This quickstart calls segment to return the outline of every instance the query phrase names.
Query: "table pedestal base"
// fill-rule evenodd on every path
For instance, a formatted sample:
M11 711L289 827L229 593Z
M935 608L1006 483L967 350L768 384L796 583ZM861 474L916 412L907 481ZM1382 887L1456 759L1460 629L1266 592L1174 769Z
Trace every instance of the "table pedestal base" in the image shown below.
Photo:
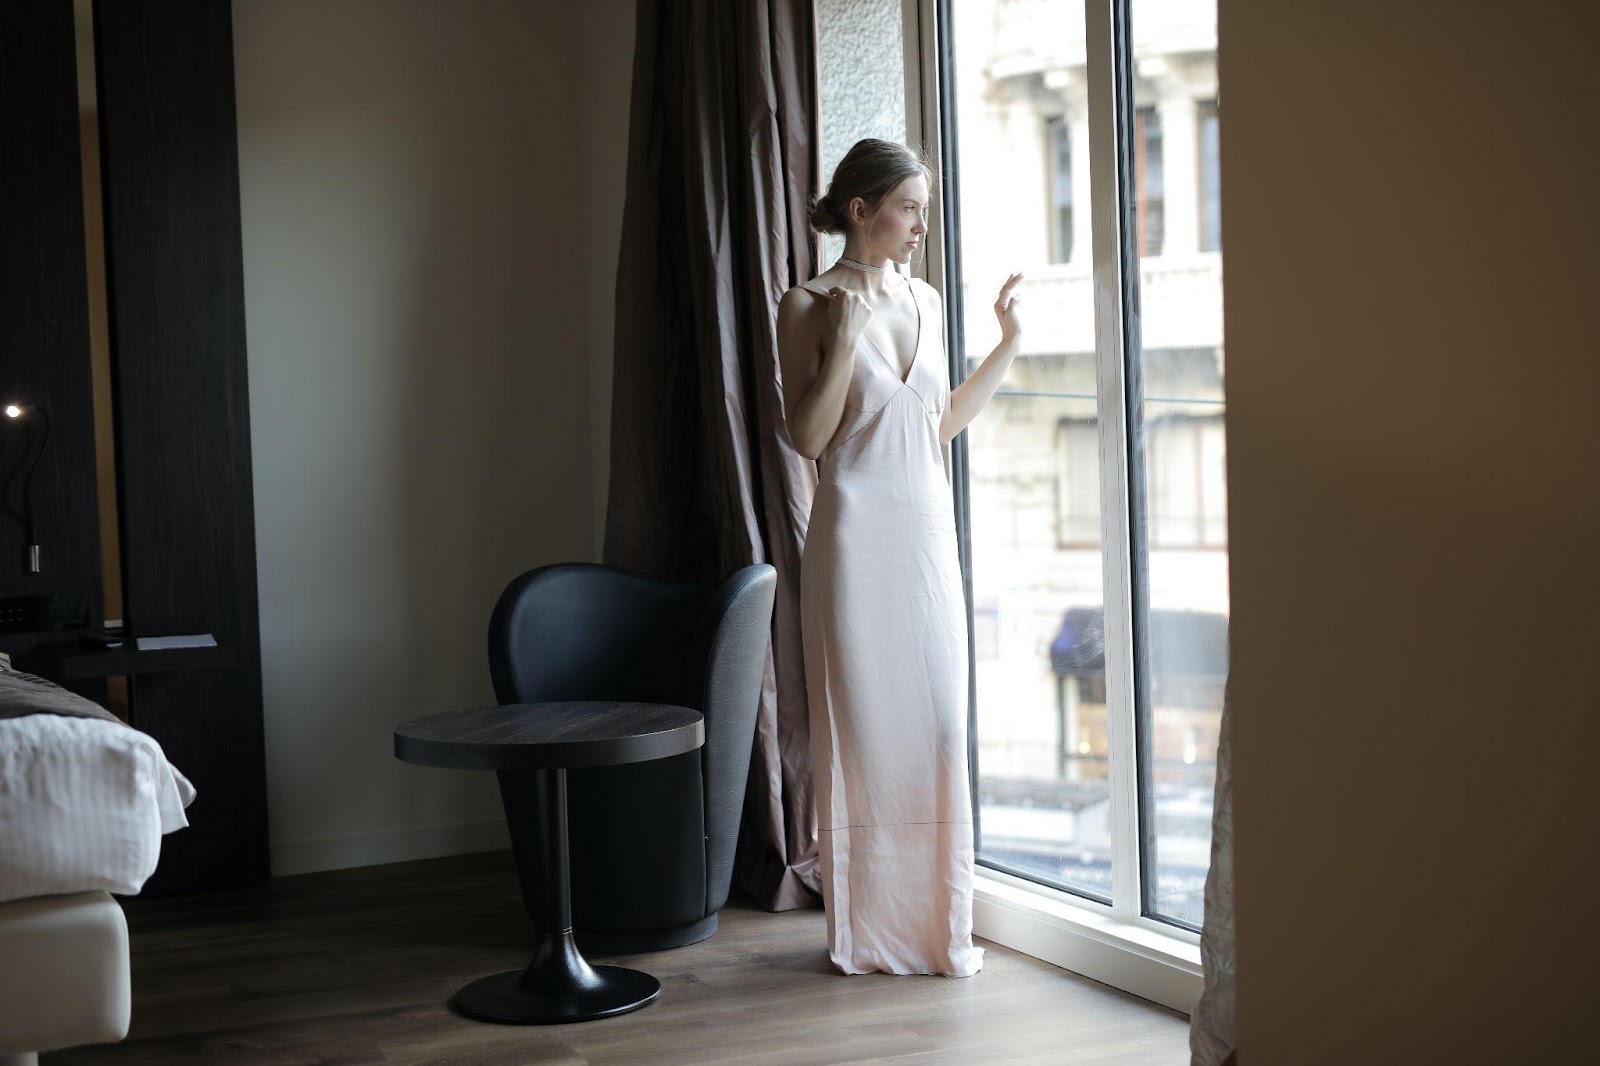
M642 1007L657 999L661 988L658 979L644 972L613 966L590 966L574 945L570 929L561 933L540 935L534 958L525 969L481 978L458 990L453 1003L463 1015L486 1021L510 1024L555 1024L582 1021L622 1014Z

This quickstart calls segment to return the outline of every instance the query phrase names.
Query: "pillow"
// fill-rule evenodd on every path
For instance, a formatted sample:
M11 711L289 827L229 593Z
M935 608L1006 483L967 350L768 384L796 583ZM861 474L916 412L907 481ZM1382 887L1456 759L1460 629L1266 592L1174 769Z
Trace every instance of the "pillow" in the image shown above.
M95 703L35 675L16 670L7 663L0 671L0 719L39 713L45 713L76 717L96 718L121 723L120 719Z

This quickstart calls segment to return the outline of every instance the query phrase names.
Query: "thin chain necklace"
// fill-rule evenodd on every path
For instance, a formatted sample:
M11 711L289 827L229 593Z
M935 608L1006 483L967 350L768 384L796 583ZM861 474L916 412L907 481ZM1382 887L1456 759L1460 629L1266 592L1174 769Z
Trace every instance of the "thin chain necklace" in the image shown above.
M871 274L875 274L882 273L885 269L884 265L873 266L840 256L835 263Z

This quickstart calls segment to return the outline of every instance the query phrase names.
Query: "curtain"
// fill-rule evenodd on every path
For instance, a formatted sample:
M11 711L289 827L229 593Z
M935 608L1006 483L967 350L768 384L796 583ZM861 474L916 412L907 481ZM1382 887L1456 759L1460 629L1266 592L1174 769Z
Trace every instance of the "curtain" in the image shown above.
M817 473L790 445L783 413L775 334L776 308L784 290L814 275L815 245L806 223L807 198L816 185L815 37L809 0L639 0L626 195L617 285L610 479L604 561L671 580L718 580L742 565L769 561L779 572L771 654L765 671L736 869L736 884L772 910L808 905L819 889L799 616L799 563Z
M1204 913L1201 937L1201 957L1204 970L1204 986L1192 1018L1190 1036L1191 1066L1225 1066L1232 1063L1235 1044L1235 973L1233 831L1231 792L1231 716L1228 697L1225 693L1218 748L1210 866L1204 890Z

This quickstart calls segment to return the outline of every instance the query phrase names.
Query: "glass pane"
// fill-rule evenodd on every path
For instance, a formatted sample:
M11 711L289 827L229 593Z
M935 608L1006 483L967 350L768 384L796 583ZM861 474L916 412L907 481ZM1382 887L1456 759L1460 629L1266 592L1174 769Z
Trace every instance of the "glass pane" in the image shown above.
M1140 729L1152 764L1141 768L1146 833L1145 912L1196 927L1201 923L1203 883L1208 866L1217 738L1227 666L1228 571L1227 564L1221 254L1216 63L1216 0L1130 0L1134 104L1133 157L1142 352L1132 362L1143 382L1143 420L1132 429L1142 435L1143 471L1134 471L1134 515L1141 523L1149 558L1142 606L1148 611L1143 659L1148 679L1148 705L1141 707Z
M901 0L815 0L818 51L822 181L827 183L839 161L858 140L869 137L904 142L907 131L905 100L903 13ZM844 238L840 235L824 235L822 266L831 265L843 251Z
M991 308L1001 283L1011 271L1024 271L1024 345L1000 391L968 431L970 538L975 613L980 861L1092 896L1108 898L1112 890L1105 692L1098 419L1088 211L1089 164L1083 0L951 0L958 225L964 331L953 343L971 373L1000 340Z

